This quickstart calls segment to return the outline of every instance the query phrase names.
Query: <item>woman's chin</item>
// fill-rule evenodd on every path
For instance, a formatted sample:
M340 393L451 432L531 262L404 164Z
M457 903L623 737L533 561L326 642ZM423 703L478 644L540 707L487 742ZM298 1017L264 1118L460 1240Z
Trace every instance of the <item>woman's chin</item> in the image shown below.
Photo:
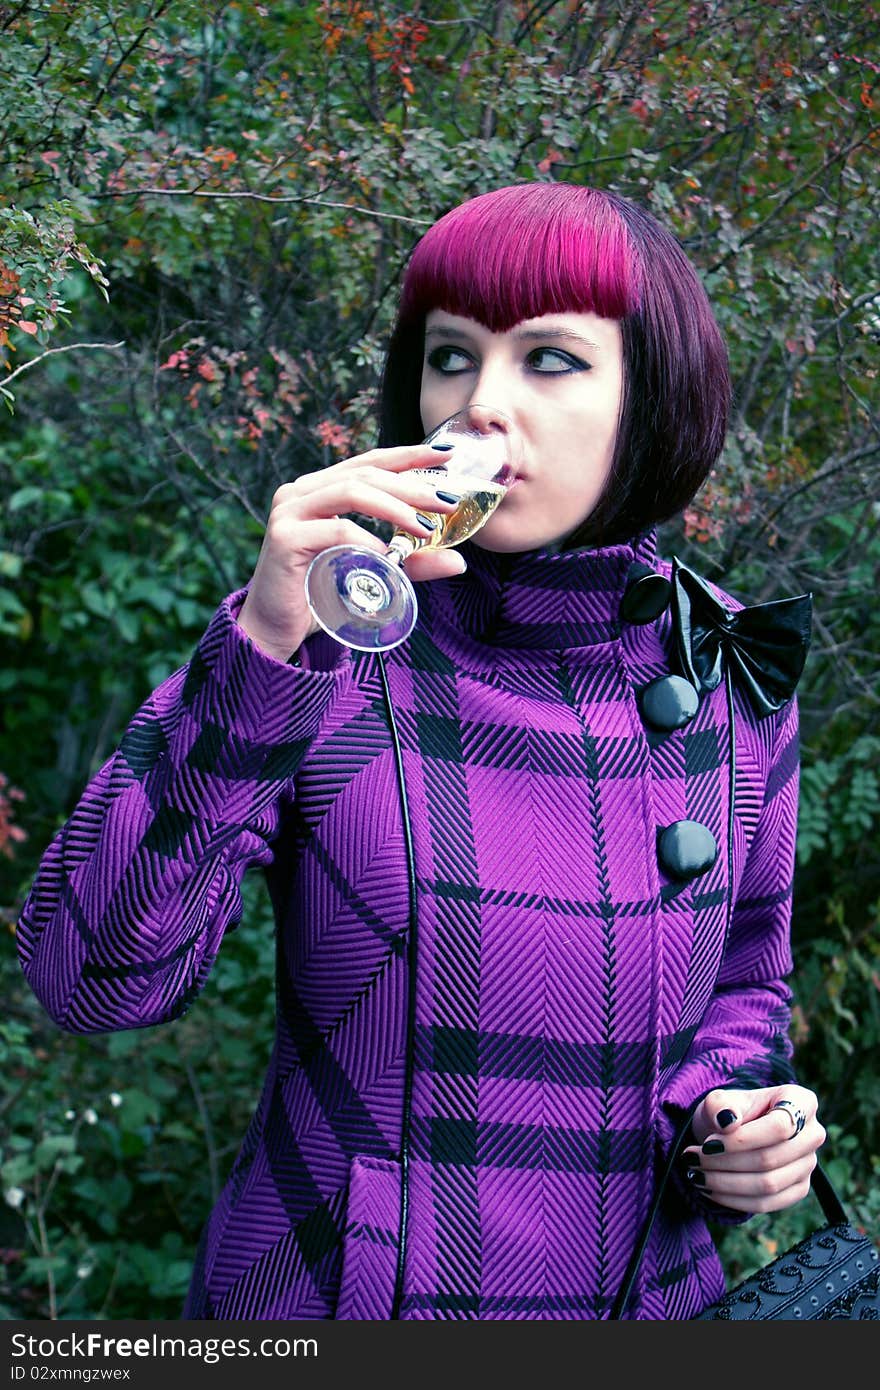
M473 544L493 553L513 553L533 551L555 544L569 532L570 528L558 534L547 528L538 528L533 525L524 524L525 518L502 517L496 514L472 539Z
M556 538L532 538L513 540L508 542L496 541L490 538L483 540L479 536L472 538L472 543L489 552L503 554L524 553L544 549L557 544Z

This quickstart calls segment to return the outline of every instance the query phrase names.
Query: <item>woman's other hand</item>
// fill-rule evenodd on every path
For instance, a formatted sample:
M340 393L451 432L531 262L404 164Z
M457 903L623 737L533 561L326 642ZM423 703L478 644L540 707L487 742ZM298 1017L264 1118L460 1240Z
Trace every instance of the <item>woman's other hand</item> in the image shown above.
M825 1141L826 1131L817 1118L818 1100L814 1092L799 1086L788 1085L754 1090L715 1090L705 1097L693 1114L691 1127L696 1141L681 1153L690 1180L718 1205L748 1213L776 1211L793 1205L807 1196L819 1149Z
M354 513L384 521L420 538L432 534L419 520L418 513L454 511L456 504L438 499L437 489L444 490L442 471L430 478L412 470L442 469L448 456L422 444L372 450L282 485L273 497L262 546L237 622L264 651L285 663L307 637L319 629L305 600L304 580L310 561L323 550L336 545L361 545L383 554L387 547L383 540L345 514ZM463 557L452 548L418 551L406 561L406 571L413 580L444 578L464 572Z

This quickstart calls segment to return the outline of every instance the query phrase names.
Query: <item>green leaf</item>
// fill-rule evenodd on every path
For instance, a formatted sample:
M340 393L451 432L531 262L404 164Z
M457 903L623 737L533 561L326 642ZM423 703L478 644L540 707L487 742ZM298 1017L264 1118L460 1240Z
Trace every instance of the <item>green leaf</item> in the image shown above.
M35 1149L35 1158L38 1165L42 1168L51 1167L57 1158L62 1155L75 1153L76 1147L76 1139L71 1135L57 1135L45 1138L38 1143Z

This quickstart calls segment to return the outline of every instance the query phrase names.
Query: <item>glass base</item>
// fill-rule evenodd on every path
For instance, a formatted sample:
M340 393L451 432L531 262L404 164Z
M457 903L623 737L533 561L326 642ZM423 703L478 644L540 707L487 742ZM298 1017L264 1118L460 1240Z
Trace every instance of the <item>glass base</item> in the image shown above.
M350 546L337 546L321 552L312 561L306 574L305 592L310 611L323 629L342 644L363 651L387 650L402 643L412 632L418 613L418 605L412 584L396 562L370 549Z

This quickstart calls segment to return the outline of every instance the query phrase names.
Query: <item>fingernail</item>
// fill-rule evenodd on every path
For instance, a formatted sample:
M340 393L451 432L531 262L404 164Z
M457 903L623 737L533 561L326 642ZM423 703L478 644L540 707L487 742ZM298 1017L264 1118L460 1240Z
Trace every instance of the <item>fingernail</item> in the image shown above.
M725 1128L736 1121L737 1117L733 1110L726 1109L719 1112L716 1118L717 1122L720 1128Z
M715 1139L709 1139L703 1143L701 1150L703 1154L708 1155L722 1153L726 1150L722 1141Z
M688 1180L696 1185L704 1187L706 1184L706 1177L703 1172L696 1170L689 1170L687 1174Z
M436 522L420 513L416 513L417 519L422 526L432 532L436 529Z
M698 1153L686 1152L681 1155L681 1161L686 1165L696 1167L700 1167L700 1158Z
M437 490L436 495L439 500L452 504L457 503L461 500L461 496L444 491Z
M437 444L435 443L430 446L433 450L440 451L450 451L454 446L451 444Z

